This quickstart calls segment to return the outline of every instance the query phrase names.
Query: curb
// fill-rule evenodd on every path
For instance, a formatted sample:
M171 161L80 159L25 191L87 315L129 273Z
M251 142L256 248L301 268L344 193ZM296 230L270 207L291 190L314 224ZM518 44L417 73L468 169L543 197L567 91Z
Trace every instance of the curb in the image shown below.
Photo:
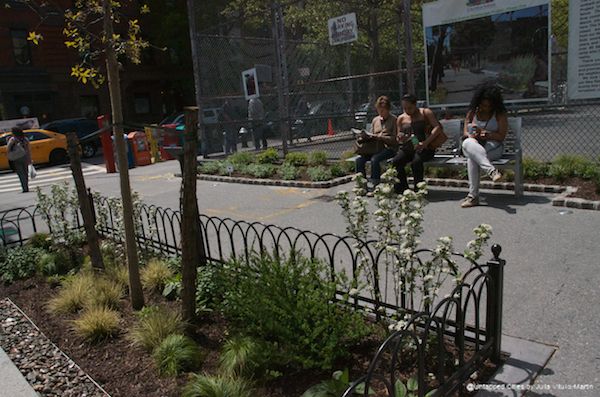
M562 193L568 190L569 186L532 184L523 184L524 191L532 192L553 193ZM469 184L467 180L448 179L436 178L425 178L425 181L431 186L456 187L467 187L468 189ZM515 186L514 182L502 182L480 181L480 187L485 189L500 190L514 190Z
M567 187L566 191L562 194L551 201L553 206L573 208L577 209L592 210L600 211L600 201L595 201L578 198L568 197L571 194L577 191L577 187Z
M197 177L198 180L217 182L232 183L246 184L268 186L293 187L304 188L314 188L325 189L345 184L352 181L352 175L350 175L322 182L292 181L268 179L260 179L239 177L219 176L203 174L199 174Z

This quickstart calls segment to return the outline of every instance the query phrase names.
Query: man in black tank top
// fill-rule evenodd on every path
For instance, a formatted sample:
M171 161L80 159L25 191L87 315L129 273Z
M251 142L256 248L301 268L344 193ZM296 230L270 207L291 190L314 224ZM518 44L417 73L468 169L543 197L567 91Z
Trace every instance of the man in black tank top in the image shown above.
M414 185L416 191L418 183L422 182L424 177L424 162L432 160L435 154L435 150L429 146L443 129L434 114L430 109L425 108L421 109L416 106L417 101L415 96L409 94L402 97L402 105L404 113L397 118L397 139L400 146L398 152L392 161L397 170L399 182L395 187L396 193L402 193L409 188L405 170L405 165L410 164L413 172Z

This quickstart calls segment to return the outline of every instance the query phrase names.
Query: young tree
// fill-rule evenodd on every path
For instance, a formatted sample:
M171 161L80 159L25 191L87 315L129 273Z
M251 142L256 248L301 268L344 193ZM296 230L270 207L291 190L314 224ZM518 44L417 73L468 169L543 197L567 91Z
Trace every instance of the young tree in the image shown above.
M40 25L51 15L63 14L65 26L63 32L66 38L65 45L77 51L80 62L71 68L71 75L84 84L90 83L98 89L105 81L101 64L105 64L111 103L114 139L116 144L120 175L120 186L123 210L126 252L129 274L129 285L131 302L134 309L139 310L144 306L144 298L139 275L138 256L135 234L133 206L127 162L125 141L123 135L123 117L119 70L121 66L118 56L137 64L141 63L141 51L150 44L141 38L139 20L131 16L150 12L148 5L143 5L138 10L138 2L131 0L118 1L108 0L75 0L71 9L63 10L53 3L47 3L42 0L15 0L27 6L40 17ZM34 30L29 33L28 39L37 45L44 37ZM49 7L53 9L53 13L48 12Z

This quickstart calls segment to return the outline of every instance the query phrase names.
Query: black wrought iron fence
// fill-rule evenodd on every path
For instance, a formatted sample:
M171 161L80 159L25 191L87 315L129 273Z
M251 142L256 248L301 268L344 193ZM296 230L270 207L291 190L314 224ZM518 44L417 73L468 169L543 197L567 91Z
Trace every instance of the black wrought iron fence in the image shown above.
M297 251L311 258L319 259L328 265L332 276L337 272L346 272L352 280L370 283L364 291L351 297L352 305L378 319L411 318L382 345L362 381L391 390L395 382L395 365L406 365L405 361L399 359L400 350L412 346L417 365L414 369L419 379L419 396L427 389L436 388L436 395L442 396L455 389L464 382L480 363L488 358L498 360L500 355L502 313L503 261L499 258L500 246L493 247L494 259L482 264L473 262L456 253L451 256L460 271L460 280L450 280L442 286L436 299L424 305L422 296L415 296L406 288L398 295L392 293L393 278L385 249L377 249L375 241L359 241L350 237L316 233L291 227L285 227L201 215L200 220L208 260L215 263L223 263L234 257L247 261L256 253L271 253L285 255L292 251ZM181 213L173 209L137 204L136 236L141 247L169 256L181 254L180 231ZM3 246L23 245L33 233L52 231L37 207L14 209L0 213L1 242ZM100 233L109 238L120 239L119 210L108 198L92 195ZM366 260L375 277L368 280L359 270L359 263ZM427 260L432 251L424 249L417 252L417 263ZM439 352L433 361L423 359L432 355L432 337ZM435 374L436 380L424 385L429 373ZM349 291L338 291L339 298ZM73 225L79 225L79 219L74 219ZM416 342L407 345L406 338ZM357 382L350 390L356 390Z

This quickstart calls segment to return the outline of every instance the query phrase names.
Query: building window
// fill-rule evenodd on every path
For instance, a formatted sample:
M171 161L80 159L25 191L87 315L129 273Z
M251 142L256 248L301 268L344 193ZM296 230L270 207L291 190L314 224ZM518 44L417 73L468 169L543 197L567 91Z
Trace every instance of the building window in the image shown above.
M86 118L95 119L99 114L99 103L98 96L94 95L83 95L80 97L80 101L81 115Z
M31 65L32 63L30 46L27 40L27 30L21 29L12 29L10 32L11 36L15 61L17 65Z
M135 113L138 114L150 114L151 112L150 99L150 95L148 94L135 94L134 97L134 101Z

